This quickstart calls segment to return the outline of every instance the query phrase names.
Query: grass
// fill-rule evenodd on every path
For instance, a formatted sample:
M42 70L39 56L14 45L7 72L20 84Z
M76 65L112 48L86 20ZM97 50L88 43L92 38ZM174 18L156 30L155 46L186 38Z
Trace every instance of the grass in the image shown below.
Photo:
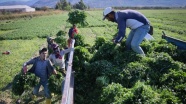
M52 15L46 16L46 15L38 17L28 18L23 19L23 18L16 20L14 20L4 21L0 23L0 30L3 31L7 31L12 30L12 32L9 32L1 34L0 37L1 40L5 40L10 39L8 40L17 39L31 39L37 37L45 37L49 35L53 35L55 34L66 25L67 15L67 13L62 14L62 13L57 14L59 15Z
M16 74L20 73L23 63L25 62L34 56L38 55L38 50L43 46L45 46L45 39L33 38L35 39L29 40L4 40L0 41L0 52L10 51L11 53L8 55L0 54L0 70L0 77L1 81L0 82L0 96L1 100L4 99L5 99L6 102L8 99L11 100L13 96L12 97L11 88L11 83L13 79Z
M0 35L3 34L7 34L15 30L6 30L8 31L2 30L4 31L0 31Z
M136 10L140 12L141 12L149 19L151 23L154 28L154 33L153 37L156 39L160 39L163 31L168 35L173 37L182 39L182 40L186 41L186 36L185 38L186 32L186 18L185 20L186 14L186 10L184 9L167 9L165 10ZM117 27L116 23L108 22L107 20L103 21L102 20L102 12L101 10L98 10L94 11L87 11L87 14L91 16L87 17L90 19L88 23L89 23L91 27L99 28L99 30L94 31L101 34L103 34L102 30L103 31L108 32L113 35L116 33L116 27ZM111 31L104 30L106 27ZM128 34L129 30L127 30L127 34L126 35Z
M46 11L40 11L30 12L16 13L8 13L4 15L0 15L0 20L8 20L22 18L28 18L26 17L32 18L33 17L46 15L57 14L62 13L60 12L62 11L58 10L53 11L55 10L50 10Z
M10 54L8 55L0 54L0 63L1 61L0 68L0 77L1 81L0 88L1 89L7 85L7 84L11 82L13 77L18 73L20 72L21 68L23 63L28 60L32 57L35 56L36 52L40 49L41 46L44 46L45 40L46 39L42 39L36 38L37 39L29 40L6 40L0 41L0 52L10 51Z
M154 27L154 37L156 38L160 38L162 34L161 30L162 31L164 31L167 35L184 40L185 42L186 40L186 27L185 29L186 25L186 10L184 9L173 9L169 10L138 10L148 17L151 22L151 23Z

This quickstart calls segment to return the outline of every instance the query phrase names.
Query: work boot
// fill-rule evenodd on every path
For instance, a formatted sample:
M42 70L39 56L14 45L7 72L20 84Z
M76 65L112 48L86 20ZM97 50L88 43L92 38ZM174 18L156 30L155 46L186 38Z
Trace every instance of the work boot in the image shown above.
M51 99L46 99L46 104L51 104Z

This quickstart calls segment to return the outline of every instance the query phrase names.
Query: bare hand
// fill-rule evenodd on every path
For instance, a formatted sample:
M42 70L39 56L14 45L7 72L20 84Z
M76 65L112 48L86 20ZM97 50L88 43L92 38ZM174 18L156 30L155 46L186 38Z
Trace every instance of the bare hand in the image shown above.
M23 73L26 74L27 70L27 66L24 66L23 69Z

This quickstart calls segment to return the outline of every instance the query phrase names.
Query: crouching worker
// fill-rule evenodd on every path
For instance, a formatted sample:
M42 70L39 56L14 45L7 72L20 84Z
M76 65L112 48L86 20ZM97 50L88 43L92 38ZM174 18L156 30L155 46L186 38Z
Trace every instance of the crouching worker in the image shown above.
M32 99L36 98L37 94L38 96L39 89L41 85L44 87L44 91L46 99L46 104L51 104L51 94L48 87L48 79L51 74L57 74L57 72L52 65L52 64L49 59L48 61L46 58L48 53L47 48L44 48L39 51L39 56L32 59L27 62L25 62L23 66L23 71L25 75L27 71L27 65L31 65L31 64L33 65L31 69L28 72L34 73L36 76L40 78L40 80L39 84L35 86L32 94Z
M63 50L62 51L56 43L54 46L53 44L53 53L49 55L49 58L54 65L59 66L59 70L64 74L66 73L65 70L66 72L65 67L65 62L64 55L70 52L73 48L68 48Z

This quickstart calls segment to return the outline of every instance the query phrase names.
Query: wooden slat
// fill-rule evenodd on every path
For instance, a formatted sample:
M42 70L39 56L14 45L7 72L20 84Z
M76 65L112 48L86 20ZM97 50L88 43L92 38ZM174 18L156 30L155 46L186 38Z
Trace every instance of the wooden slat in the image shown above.
M74 93L74 73L72 71L72 66L73 58L74 50L70 52L69 57L66 75L64 86L64 89L62 89L62 93L63 91L62 95L62 99L61 104L72 104L74 103L74 99L73 95L74 97L73 91ZM72 48L74 48L74 46L75 40L72 40Z

